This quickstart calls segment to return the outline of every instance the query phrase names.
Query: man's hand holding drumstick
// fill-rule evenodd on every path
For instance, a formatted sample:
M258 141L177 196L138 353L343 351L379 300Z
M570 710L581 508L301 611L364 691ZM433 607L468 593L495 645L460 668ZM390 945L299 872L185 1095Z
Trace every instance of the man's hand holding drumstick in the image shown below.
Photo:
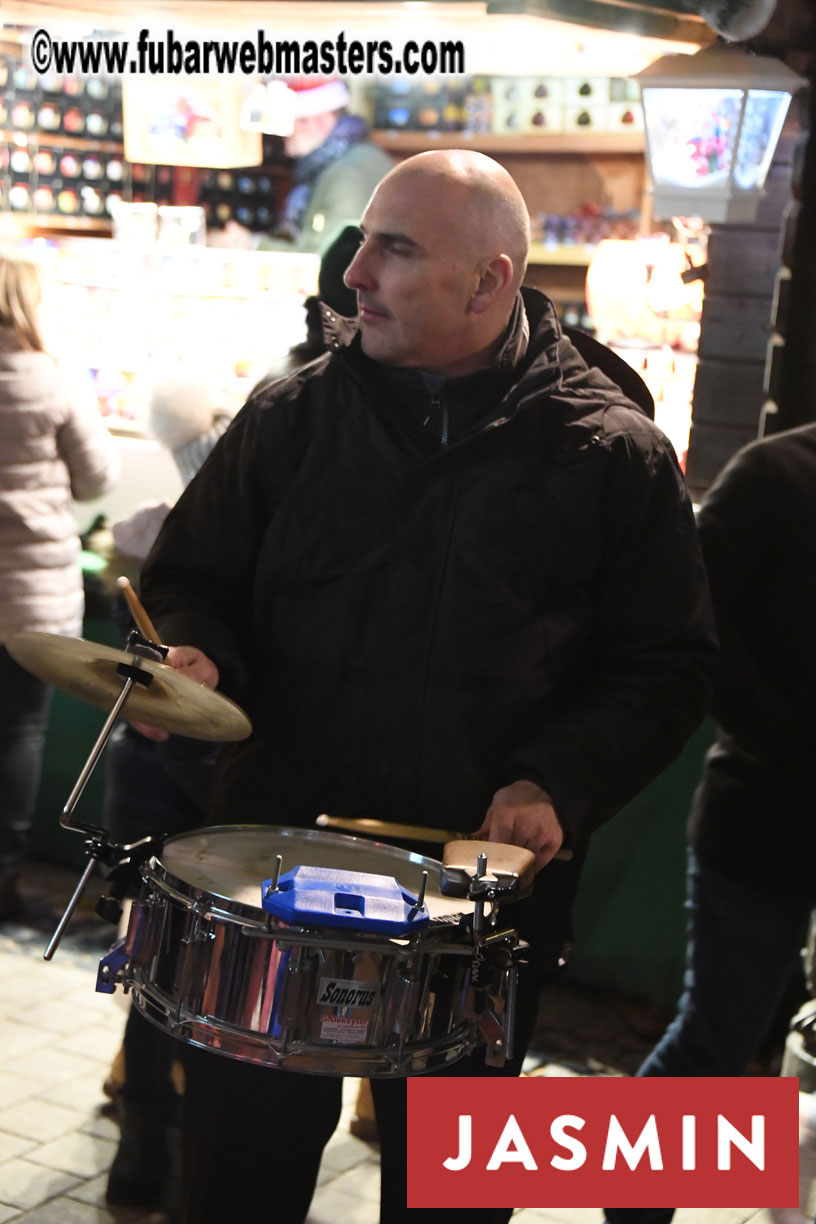
M169 646L167 652L165 663L193 681L216 690L219 680L218 666L202 651L192 646ZM127 577L120 577L116 582L122 591L138 629L150 641L160 645L159 635ZM170 736L169 732L132 720L131 725L146 738L158 742L165 742Z
M530 781L519 780L497 791L480 829L474 834L474 838L509 844L526 848L534 854L536 872L542 869L562 848L564 833L549 794Z

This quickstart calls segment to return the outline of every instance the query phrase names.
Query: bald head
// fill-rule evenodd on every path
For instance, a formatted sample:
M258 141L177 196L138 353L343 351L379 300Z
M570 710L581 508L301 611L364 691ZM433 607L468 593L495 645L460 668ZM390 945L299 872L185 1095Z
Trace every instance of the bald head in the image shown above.
M423 153L403 161L382 180L371 199L361 222L366 240L346 273L346 283L357 291L363 348L370 356L393 365L411 365L445 373L462 373L491 364L493 346L505 329L526 268L529 240L529 217L522 196L509 174L496 161L476 152L453 150Z
M514 180L500 164L486 155L468 150L441 150L421 153L402 162L383 180L401 188L415 188L439 205L439 222L450 229L457 246L462 245L476 258L505 253L513 262L512 295L522 283L527 264L530 238L530 221L526 204Z

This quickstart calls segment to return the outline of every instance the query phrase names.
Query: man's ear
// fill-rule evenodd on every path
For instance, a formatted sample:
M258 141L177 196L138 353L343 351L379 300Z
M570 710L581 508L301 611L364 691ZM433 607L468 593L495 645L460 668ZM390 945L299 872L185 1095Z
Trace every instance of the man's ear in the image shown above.
M514 275L512 259L504 253L485 260L478 270L478 284L469 306L470 312L478 314L484 313L505 295Z

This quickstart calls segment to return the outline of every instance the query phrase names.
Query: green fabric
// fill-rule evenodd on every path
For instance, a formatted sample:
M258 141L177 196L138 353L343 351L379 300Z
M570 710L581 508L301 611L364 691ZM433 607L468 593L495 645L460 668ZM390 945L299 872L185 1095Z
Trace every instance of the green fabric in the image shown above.
M328 167L318 178L304 216L301 231L295 242L263 236L259 243L258 250L317 253L322 255L348 224L357 225L376 186L394 164L389 155L372 143L365 141L355 145Z

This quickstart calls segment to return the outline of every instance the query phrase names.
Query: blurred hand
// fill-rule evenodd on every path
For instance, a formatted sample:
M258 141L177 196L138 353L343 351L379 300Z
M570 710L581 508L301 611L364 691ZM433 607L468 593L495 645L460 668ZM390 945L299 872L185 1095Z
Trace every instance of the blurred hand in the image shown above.
M564 833L549 795L535 784L526 780L520 780L497 791L481 827L474 837L523 847L535 854L536 872L545 866L563 845Z
M170 646L165 662L170 666L195 682L214 689L218 686L219 674L217 666L203 651L191 646ZM140 722L133 721L129 723L135 730L146 738L155 742L164 742L170 738L170 733Z
M231 218L222 229L208 229L206 239L207 246L238 250L248 250L253 248L253 236L251 231Z

